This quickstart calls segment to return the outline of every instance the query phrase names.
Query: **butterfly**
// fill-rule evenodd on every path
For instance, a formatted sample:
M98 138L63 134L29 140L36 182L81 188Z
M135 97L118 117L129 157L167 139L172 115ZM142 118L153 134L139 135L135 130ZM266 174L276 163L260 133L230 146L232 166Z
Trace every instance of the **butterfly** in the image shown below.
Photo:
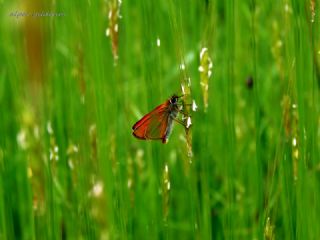
M173 127L173 120L185 126L184 122L178 119L177 118L179 112L182 112L180 108L181 104L177 103L182 96L173 95L173 96L144 116L139 121L134 124L132 128L133 132L133 136L139 139L146 140L162 140L162 143L167 143Z

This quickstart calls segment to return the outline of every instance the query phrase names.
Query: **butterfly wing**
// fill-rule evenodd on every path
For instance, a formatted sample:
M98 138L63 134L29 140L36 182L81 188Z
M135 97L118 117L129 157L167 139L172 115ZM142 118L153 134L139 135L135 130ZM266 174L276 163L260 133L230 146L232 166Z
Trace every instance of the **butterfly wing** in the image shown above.
M169 115L168 108L168 104L170 104L166 102L166 103L160 105L154 109L154 110L147 114L132 127L133 131L133 135L138 138L141 139L147 140L148 139L164 139L166 133Z

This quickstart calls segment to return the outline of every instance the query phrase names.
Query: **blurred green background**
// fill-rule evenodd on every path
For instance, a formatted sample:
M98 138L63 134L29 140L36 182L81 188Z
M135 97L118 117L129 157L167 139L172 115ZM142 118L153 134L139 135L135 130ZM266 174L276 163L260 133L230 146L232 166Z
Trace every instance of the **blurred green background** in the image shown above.
M189 0L85 1L1 1L0 3L1 20L0 63L0 239L291 239L320 239L320 162L319 158L320 136L319 98L320 76L320 0L240 1ZM182 125L175 126L168 145L157 141L141 141L133 137L131 127L141 117L175 93L181 94L183 87L186 92L186 102L195 101L198 106L197 112L191 112L192 124L188 137ZM192 137L192 143L189 147L186 141Z

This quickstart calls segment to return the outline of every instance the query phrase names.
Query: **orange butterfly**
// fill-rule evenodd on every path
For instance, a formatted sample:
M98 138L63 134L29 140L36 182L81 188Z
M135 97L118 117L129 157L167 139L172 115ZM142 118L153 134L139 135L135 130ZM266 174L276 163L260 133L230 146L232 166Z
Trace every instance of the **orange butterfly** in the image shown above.
M134 124L132 128L134 136L139 139L146 140L162 140L162 143L167 143L169 137L171 133L173 125L173 121L176 121L184 126L186 125L176 117L180 111L181 112L178 101L181 96L174 95L162 104L158 106L153 110L147 114Z

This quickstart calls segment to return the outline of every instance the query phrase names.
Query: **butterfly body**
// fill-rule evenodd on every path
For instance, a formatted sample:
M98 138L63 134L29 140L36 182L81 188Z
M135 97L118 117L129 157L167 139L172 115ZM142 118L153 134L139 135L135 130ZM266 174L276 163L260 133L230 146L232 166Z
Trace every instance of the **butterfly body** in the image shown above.
M173 126L173 122L177 117L180 110L179 109L178 101L179 97L174 94L172 97L162 104L158 106L153 110L140 119L137 123L134 124L132 128L134 136L139 139L146 140L162 140L162 143L167 143L169 137L172 131Z

